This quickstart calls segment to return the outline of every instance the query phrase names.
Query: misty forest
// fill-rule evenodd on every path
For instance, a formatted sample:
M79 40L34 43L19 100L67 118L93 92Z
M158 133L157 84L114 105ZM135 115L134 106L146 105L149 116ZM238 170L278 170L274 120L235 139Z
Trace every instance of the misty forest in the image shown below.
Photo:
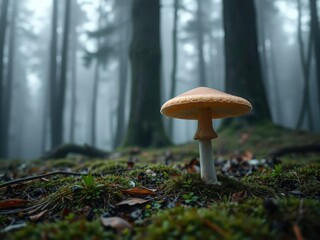
M319 239L320 230L320 0L22 0L0 0L0 239L298 239Z

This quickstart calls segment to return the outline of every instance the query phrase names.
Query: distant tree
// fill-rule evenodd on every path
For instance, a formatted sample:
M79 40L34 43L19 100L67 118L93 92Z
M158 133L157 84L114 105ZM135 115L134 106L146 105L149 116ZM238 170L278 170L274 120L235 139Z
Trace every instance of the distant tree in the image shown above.
M133 36L130 49L130 55L132 75L131 94L131 103L129 123L125 145L135 145L144 147L153 146L162 146L169 143L164 131L162 121L159 111L160 107L160 64L161 60L160 41L160 0L134 0L132 7Z
M67 75L68 65L69 39L70 19L71 5L71 1L65 1L65 12L64 21L63 34L61 54L61 63L59 81L57 85L57 93L56 118L57 126L56 133L56 137L54 144L56 146L60 146L63 142L64 126L63 122L64 120L64 113L65 101L66 89Z
M77 27L79 23L78 17L79 18L80 11L78 11L78 5L77 0L73 0L72 2L71 21L70 26L71 24L70 39L71 51L70 53L71 57L70 61L71 67L71 101L70 106L71 104L70 121L70 134L69 139L71 143L73 143L75 139L76 114L77 101L76 97L77 81L77 60L78 40Z
M300 108L298 120L296 126L298 129L302 127L303 121L307 113L308 126L309 130L313 128L313 121L311 105L310 98L310 73L312 53L312 44L314 40L314 34L312 30L310 31L308 44L307 47L307 53L306 55L304 50L305 48L303 41L301 21L302 15L302 11L301 0L297 0L298 12L298 27L297 29L298 35L299 51L302 70L304 82L302 103Z
M274 1L267 1L255 0L257 8L257 27L259 38L259 46L262 71L264 85L267 90L267 96L269 100L269 104L272 104L273 102L277 103L272 106L276 113L273 119L277 120L278 124L282 119L282 113L279 89L279 85L277 73L277 65L275 57L276 46L272 32L272 28L269 21L274 20L274 15L277 11L274 5ZM269 47L266 46L267 40L269 43Z
M18 4L17 0L11 0L11 7L9 27L10 27L9 31L8 54L7 76L6 83L6 89L3 94L4 98L3 103L4 103L3 107L4 111L3 118L3 130L4 138L7 139L2 146L5 150L7 157L9 153L9 147L11 120L12 99L14 72L14 67L16 63L15 60L16 36L16 26L17 8L17 4Z
M57 78L57 39L58 5L58 1L56 0L52 0L53 5L52 8L51 36L50 49L50 66L49 70L50 84L50 125L51 147L53 148L59 144L57 133L56 109L57 101L57 88L56 84Z
M224 27L225 33L225 61L226 83L226 92L240 96L241 96L249 100L253 106L253 111L242 118L247 121L271 120L271 117L269 107L266 96L266 90L263 84L260 62L257 48L256 17L254 2L253 0L247 0L243 1L235 0L224 0L223 3ZM232 120L225 120L224 125L229 124Z
M100 78L100 69L101 65L100 62L100 58L97 58L96 60L94 72L93 87L92 97L91 110L91 145L94 146L96 145L96 125L97 111L98 93ZM99 31L102 27L102 14L103 16L102 7L102 1L100 0L99 11L98 9L99 14L97 26ZM100 46L100 38L98 38L97 41L97 47L99 50Z
M9 4L9 0L3 0L2 3L1 7L0 24L0 158L5 158L7 155L6 151L7 149L7 144L8 138L7 140L5 135L4 114L3 103L4 83L3 85L4 81L3 79L4 75L4 63L3 59L4 57L5 41L6 37L7 19L8 8Z
M117 16L117 21L120 26L118 32L119 42L118 40L119 48L118 46L119 77L118 94L117 117L116 130L114 142L114 147L120 146L122 142L125 135L126 128L125 124L126 96L128 84L128 76L129 46L131 26L128 24L130 17L131 1L125 0L115 0L116 6L117 11L118 9Z
M211 8L212 1L206 0L195 0L196 6L195 11L190 10L185 6L179 5L182 11L188 12L194 15L194 17L188 21L186 25L184 26L183 30L187 33L188 37L183 40L191 42L195 44L197 52L197 56L198 84L201 86L208 86L206 68L206 64L204 56L204 46L206 42L205 38L211 34L212 30L212 23L210 18Z
M318 106L320 111L320 30L318 13L317 8L318 10L317 0L310 0L310 4L311 22L311 27L310 29L314 37L314 53L316 65L316 75L318 90Z
M176 75L177 75L178 49L178 29L177 31L178 20L179 0L174 0L174 16L173 21L172 40L172 63L171 78L170 97L171 98L175 97L177 84L177 79ZM168 131L169 135L170 133L170 138L173 139L174 132L173 129L173 120L171 117L169 120Z

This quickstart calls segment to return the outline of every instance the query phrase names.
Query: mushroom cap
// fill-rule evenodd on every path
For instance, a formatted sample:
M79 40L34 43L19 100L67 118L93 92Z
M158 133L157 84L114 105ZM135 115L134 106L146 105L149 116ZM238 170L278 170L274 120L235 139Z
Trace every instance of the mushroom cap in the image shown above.
M198 87L169 100L162 105L160 112L165 115L169 117L183 119L198 119L198 113L200 109L207 108L211 109L211 115L212 119L225 118L230 117L234 117L239 116L251 111L252 107L249 101L243 98L221 92L217 90L205 87Z

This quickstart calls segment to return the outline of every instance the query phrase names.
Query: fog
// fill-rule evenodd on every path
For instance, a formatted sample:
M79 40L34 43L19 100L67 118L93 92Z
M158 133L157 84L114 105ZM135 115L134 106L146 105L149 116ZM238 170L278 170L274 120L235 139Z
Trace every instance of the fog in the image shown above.
M70 21L70 31L68 52L63 123L63 143L88 144L103 150L110 151L115 149L114 142L116 135L118 96L121 91L126 102L124 121L126 127L130 116L131 72L129 49L132 34L131 9L132 0L121 1L129 10L127 15L119 15L120 5L115 4L116 0L72 0ZM11 91L11 107L9 113L8 158L33 159L52 149L50 134L49 113L49 97L51 89L49 84L50 66L50 49L53 0L10 0L7 11L7 23L3 59L3 92L1 97L5 99L8 91ZM304 80L302 66L299 54L298 19L299 15L297 1L289 0L256 0L255 4L259 45L258 49L261 61L263 78L273 122L282 126L296 129L303 98ZM195 28L190 23L197 18L197 0L180 0L177 25L177 50L176 95L200 85L200 70L206 80L206 86L225 91L225 60L222 0L205 0L202 15L204 29L202 46L204 62L204 69L200 69ZM162 0L160 13L161 45L161 104L170 98L173 44L174 0ZM311 104L311 112L304 117L301 129L313 132L320 132L320 120L318 87L315 55L311 53L309 87L309 97ZM196 121L174 120L172 143L179 144L190 142L196 127ZM107 57L98 64L99 78L97 93L94 93L94 80L97 73L95 60L91 60L91 64L86 66L85 56L87 52L97 52L99 44L106 43L111 46ZM64 1L58 0L57 37L57 73L62 60L63 35L65 6ZM310 28L309 0L301 0L301 28L305 54L307 54ZM120 42L125 50L128 62L127 73L127 86L124 92L120 90L120 51L113 53L112 48L117 49ZM116 29L106 33L100 42L89 34L99 30L100 19L103 27L112 26ZM95 142L92 138L92 102L96 96ZM13 64L12 89L10 90L7 81L10 64ZM10 48L14 44L13 62L9 62ZM163 118L164 127L168 132L168 119ZM72 118L72 107L76 108L73 122ZM221 121L216 120L213 124L218 127ZM71 136L71 127L74 127L74 137ZM0 4L4 4L5 0L1 0ZM75 97L71 97L74 89Z

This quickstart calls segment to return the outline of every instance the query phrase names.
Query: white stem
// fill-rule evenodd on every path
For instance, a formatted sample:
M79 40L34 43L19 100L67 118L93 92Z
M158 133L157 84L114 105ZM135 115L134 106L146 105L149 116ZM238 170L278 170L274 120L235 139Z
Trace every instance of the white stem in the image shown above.
M211 140L199 140L200 163L201 173L201 178L208 184L216 184L220 183L217 180L216 172L212 155L212 149Z

